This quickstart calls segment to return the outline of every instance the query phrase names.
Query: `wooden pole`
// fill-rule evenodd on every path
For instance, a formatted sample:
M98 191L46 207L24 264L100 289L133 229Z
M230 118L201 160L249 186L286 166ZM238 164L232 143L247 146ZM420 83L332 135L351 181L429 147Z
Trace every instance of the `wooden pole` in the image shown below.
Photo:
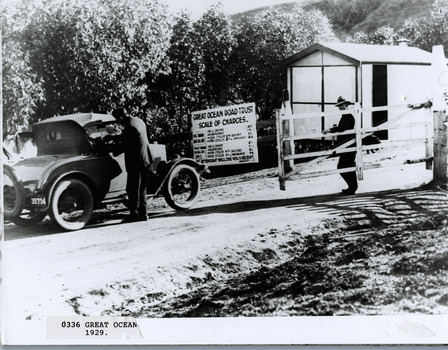
M446 186L447 182L447 175L448 137L448 133L446 124L447 122L447 116L445 111L434 111L434 156L433 179L435 184Z
M446 113L447 105L444 96L444 91L445 87L442 84L440 79L443 73L447 71L447 66L443 48L440 44L436 46L433 46L431 68L432 66L432 76L433 84L432 88L433 92L434 134L434 158L433 179L434 183L445 186L447 185L447 137L447 122Z
M283 137L290 137L294 136L294 121L291 117L292 113L291 106L289 102L289 94L288 90L283 90L283 99L282 104L280 110L280 128L277 132L280 136L281 143L277 146L282 148L282 153L283 157L286 155L291 155L295 154L295 147L294 140L283 142ZM284 172L290 172L294 167L294 160L285 160L283 166ZM290 118L281 119L282 116Z
M281 110L277 110L276 113L276 128L277 144L278 162L279 182L280 190L284 190L286 189L285 184L285 180L286 176L285 171L285 165L283 159L284 156L283 151L283 140L282 142L283 131L282 122L280 118L281 114Z
M362 120L360 111L361 107L359 102L357 102L354 106L355 129L356 131L356 160L357 176L359 181L363 180L363 169L362 148L362 137L361 133L362 131L361 120Z
M289 117L288 122L287 131L288 129L288 135L289 137L293 137L295 133L294 121L295 120L291 118L292 112L291 105L289 101L289 91L284 89L283 94L283 104L282 109L284 113L284 116ZM294 140L290 140L289 143L288 147L289 151L289 154L294 155L295 153L295 145ZM286 166L288 172L295 168L294 167L294 160L290 160Z
M433 137L433 129L434 129L432 120L432 110L428 108L428 111L425 111L425 118L426 122L425 129L425 157L431 160L426 160L426 170L433 170L433 159L430 159L431 158L433 157L433 152L434 148L433 143L434 138Z

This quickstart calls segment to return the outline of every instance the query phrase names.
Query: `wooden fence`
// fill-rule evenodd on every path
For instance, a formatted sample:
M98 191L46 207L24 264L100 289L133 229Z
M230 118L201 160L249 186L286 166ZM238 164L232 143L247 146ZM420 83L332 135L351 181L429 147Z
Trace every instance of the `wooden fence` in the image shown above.
M404 105L361 108L357 102L352 110L346 111L322 112L299 114L291 114L289 106L285 104L283 108L277 112L277 135L279 175L280 189L285 190L285 181L294 174L300 177L313 177L345 172L357 171L358 180L363 180L364 170L402 164L410 164L422 162L426 162L426 168L431 170L432 166L434 145L434 130L438 136L436 144L440 150L438 158L445 160L445 165L437 165L435 169L442 169L440 177L446 176L446 128L440 127L440 122L433 123L430 103L426 103L415 106L408 106ZM341 115L349 112L355 117L355 129L330 134L318 133L307 133L299 135L294 134L294 122L309 118L318 118ZM408 159L399 163L389 162L385 164L369 164L363 162L364 151L381 148L381 149L411 144L425 143L425 156L417 159ZM424 127L424 137L401 140L383 140L380 144L364 146L361 140L377 131L403 128L420 127ZM323 139L340 135L355 135L352 139L332 149L305 153L295 153L295 141L314 139ZM354 151L356 150L356 167L310 172L304 172L312 166L331 156ZM397 116L378 126L362 128L362 115L366 113L397 110L405 110ZM425 107L425 117L423 121L400 123L403 118L416 110ZM310 161L296 164L295 160L302 160L307 158L314 158ZM444 121L445 115L436 117ZM440 128L433 129L434 124ZM352 146L356 141L356 148Z

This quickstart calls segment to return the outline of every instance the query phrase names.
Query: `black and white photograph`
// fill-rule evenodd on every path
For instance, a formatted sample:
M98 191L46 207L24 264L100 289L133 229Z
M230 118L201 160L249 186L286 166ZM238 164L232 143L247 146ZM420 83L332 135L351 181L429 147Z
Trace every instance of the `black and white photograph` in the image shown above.
M3 0L2 5L2 139L0 345L448 345L448 0L209 0Z

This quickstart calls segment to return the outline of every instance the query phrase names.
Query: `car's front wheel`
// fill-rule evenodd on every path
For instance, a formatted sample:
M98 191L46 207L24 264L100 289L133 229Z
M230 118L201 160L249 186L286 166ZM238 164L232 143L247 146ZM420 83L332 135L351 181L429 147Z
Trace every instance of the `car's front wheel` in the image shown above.
M184 210L190 208L197 200L200 190L200 183L199 176L195 169L190 166L181 163L174 168L168 177L163 190L164 197L169 206L177 210Z
M50 208L50 215L54 222L58 224L62 228L69 231L79 230L87 224L91 217L93 212L94 204L92 193L89 187L83 182L77 179L65 179L58 183L56 186L52 196Z

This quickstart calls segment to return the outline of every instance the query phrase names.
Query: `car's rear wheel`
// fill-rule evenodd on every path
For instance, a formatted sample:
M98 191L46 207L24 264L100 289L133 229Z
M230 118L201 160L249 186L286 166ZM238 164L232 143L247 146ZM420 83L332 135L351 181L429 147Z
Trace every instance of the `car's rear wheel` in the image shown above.
M92 216L94 204L92 193L89 187L83 182L77 179L66 179L57 184L53 193L50 206L50 213L52 220L62 228L69 231L78 230L84 227L88 222Z
M169 206L177 210L184 210L190 208L196 201L198 197L200 189L200 182L198 173L190 166L184 164L180 164L175 167L170 174L165 184L163 192L164 197Z
M3 187L4 209L4 215L6 219L11 219L18 216L22 211L24 204L24 200L23 189L20 183L9 168L4 167L3 172Z

